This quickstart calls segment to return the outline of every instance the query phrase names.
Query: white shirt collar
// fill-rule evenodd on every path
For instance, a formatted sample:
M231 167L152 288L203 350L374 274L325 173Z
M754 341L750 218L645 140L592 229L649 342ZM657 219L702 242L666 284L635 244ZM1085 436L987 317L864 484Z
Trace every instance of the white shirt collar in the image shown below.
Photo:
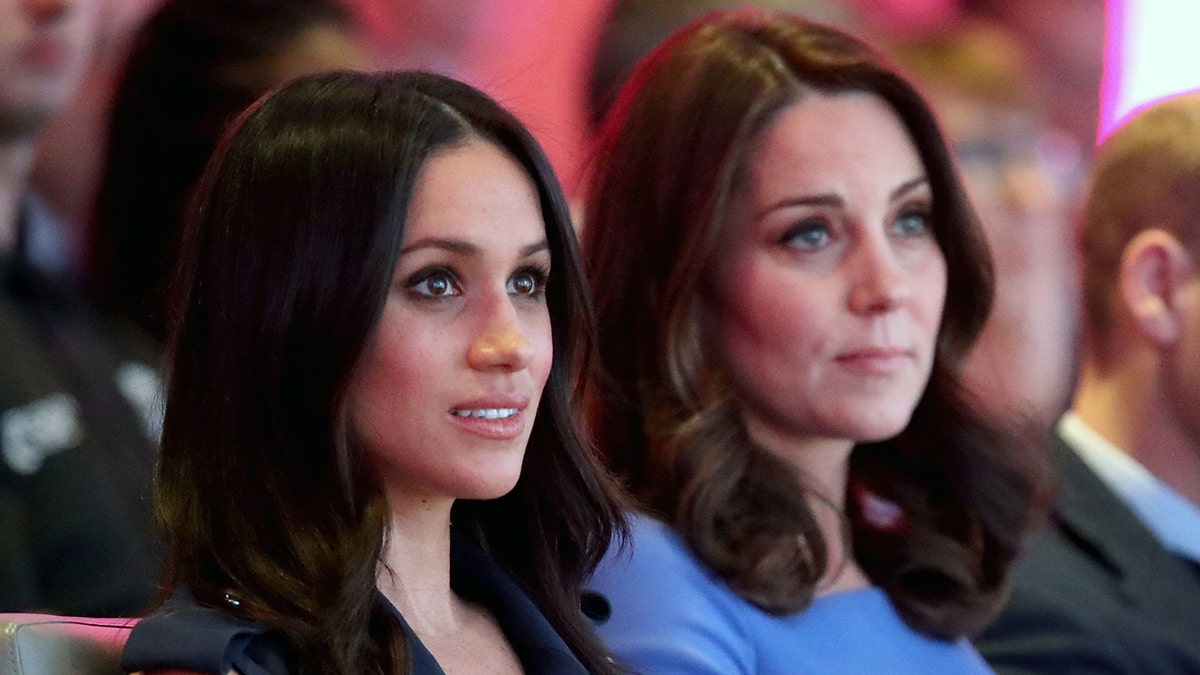
M1156 477L1139 463L1111 443L1072 412L1068 412L1060 419L1057 429L1059 434L1076 452L1085 463L1137 516L1168 550L1200 563L1200 509Z

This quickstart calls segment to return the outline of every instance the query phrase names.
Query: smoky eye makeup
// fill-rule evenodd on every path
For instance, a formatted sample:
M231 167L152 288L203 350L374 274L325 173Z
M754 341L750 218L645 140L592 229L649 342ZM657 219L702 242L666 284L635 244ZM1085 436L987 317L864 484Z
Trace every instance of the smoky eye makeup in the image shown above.
M531 298L540 298L544 297L550 271L548 266L527 265L519 268L509 277L506 290L513 295Z
M409 295L416 298L433 300L461 295L462 290L458 275L450 267L443 265L429 265L404 278L400 286Z

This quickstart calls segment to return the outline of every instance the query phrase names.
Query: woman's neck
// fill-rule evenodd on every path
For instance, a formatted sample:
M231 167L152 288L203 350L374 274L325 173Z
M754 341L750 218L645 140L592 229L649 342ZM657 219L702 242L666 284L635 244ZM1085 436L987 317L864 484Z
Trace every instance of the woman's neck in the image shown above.
M486 608L464 600L454 593L450 584L450 517L453 499L401 498L390 494L391 521L377 583L379 588L403 616L405 621L447 674L484 672L505 673L522 673L519 658L499 625Z
M852 440L798 436L748 416L745 421L747 434L754 443L790 467L803 487L818 500L826 502L825 510L831 505L840 510L844 503L849 471L849 458L855 444Z
M849 459L855 443L846 439L802 438L780 434L776 430L759 427L748 421L747 431L753 441L790 467L807 494L807 502L825 542L827 562L826 571L818 585L817 594L823 595L867 587L871 584L853 556L852 546L846 526L845 507L849 470Z
M453 501L446 499L403 499L390 496L391 517L377 582L380 590L400 612L413 630L420 636L437 636L455 632L461 627L463 603L453 592L450 585L450 512Z

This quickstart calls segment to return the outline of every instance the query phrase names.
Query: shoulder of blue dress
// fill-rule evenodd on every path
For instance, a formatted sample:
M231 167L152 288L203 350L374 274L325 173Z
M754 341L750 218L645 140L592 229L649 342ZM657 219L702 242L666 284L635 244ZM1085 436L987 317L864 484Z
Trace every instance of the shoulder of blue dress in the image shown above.
M681 535L670 525L654 517L640 513L631 515L631 535L625 548L610 550L598 568L594 578L607 577L607 583L623 583L618 579L651 578L660 580L679 590L687 587L692 593L708 597L710 602L720 605L740 605L746 603L731 590L722 578L698 557Z

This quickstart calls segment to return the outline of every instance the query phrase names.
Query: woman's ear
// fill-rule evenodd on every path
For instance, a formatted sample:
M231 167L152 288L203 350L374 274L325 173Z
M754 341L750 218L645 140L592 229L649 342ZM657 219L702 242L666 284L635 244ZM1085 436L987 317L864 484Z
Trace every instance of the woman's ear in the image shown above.
M1118 272L1118 285L1121 299L1128 310L1139 333L1157 347L1171 346L1178 340L1184 325L1180 296L1184 284L1191 275L1192 261L1188 252L1175 236L1161 229L1149 229L1138 233L1125 247Z

